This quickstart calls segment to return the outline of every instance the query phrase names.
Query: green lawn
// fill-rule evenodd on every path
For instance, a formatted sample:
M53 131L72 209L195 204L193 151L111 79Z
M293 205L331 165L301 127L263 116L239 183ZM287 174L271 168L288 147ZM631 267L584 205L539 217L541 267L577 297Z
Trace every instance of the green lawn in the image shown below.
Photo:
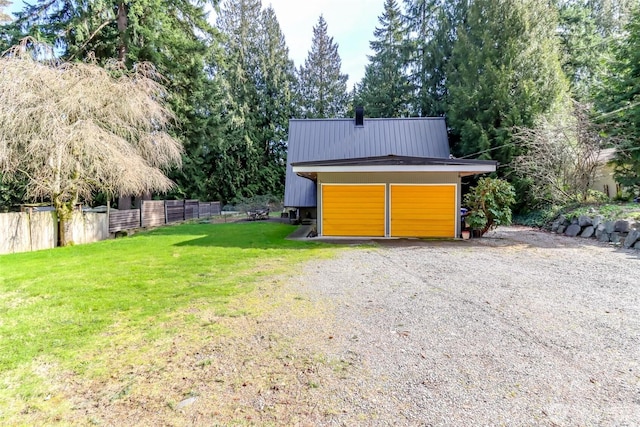
M205 307L219 315L243 315L241 308L230 309L226 304L233 296L251 291L254 284L262 277L286 271L298 262L319 256L328 256L334 251L327 245L283 240L296 227L283 224L254 222L221 224L189 224L166 227L124 238L85 245L36 252L0 256L0 408L17 396L28 400L31 395L41 392L40 381L32 375L33 364L51 363L80 375L102 375L100 361L115 349L113 340L136 340L147 344L194 325L207 329L200 318L188 315L190 307Z

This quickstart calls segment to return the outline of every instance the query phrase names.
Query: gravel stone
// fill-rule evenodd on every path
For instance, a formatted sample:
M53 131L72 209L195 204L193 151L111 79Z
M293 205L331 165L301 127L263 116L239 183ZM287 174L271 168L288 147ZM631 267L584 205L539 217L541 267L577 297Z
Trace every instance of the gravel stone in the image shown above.
M533 426L554 426L639 425L640 419L640 287L637 253L582 239L572 239L523 227L508 227L489 233L483 238L464 241L380 240L367 247L342 252L336 259L311 261L296 280L296 289L314 300L328 301L335 308L335 330L330 357L352 361L338 382L325 391L343 403L318 425L435 426Z

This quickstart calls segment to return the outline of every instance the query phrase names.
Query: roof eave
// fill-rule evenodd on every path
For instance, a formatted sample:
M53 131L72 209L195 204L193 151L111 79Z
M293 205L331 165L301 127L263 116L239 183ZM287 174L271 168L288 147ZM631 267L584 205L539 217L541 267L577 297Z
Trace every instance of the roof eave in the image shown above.
M366 165L358 166L354 165L346 166L322 166L300 165L292 165L293 172L305 178L314 179L310 176L317 176L318 173L358 173L366 172L370 173L393 172L408 172L431 173L458 173L462 176L494 172L496 171L496 164L469 164L467 165Z

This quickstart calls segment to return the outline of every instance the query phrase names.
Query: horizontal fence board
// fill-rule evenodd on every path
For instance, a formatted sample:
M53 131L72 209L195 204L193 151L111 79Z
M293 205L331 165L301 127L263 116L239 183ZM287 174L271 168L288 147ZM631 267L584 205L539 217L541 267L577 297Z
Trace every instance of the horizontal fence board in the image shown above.
M142 227L151 227L163 225L165 224L165 202L162 200L142 200Z
M140 209L134 209L130 210L118 210L120 211L112 210L109 213L109 233L112 233L123 230L138 228L141 226L140 217Z

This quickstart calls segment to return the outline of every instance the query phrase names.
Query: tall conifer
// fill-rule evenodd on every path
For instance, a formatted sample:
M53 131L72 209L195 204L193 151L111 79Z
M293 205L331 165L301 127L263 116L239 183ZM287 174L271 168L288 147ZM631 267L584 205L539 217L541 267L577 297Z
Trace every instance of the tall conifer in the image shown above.
M400 10L396 0L385 0L383 15L378 18L380 26L375 29L374 34L375 39L369 43L374 55L369 57L370 63L366 66L364 78L358 91L358 99L363 104L366 114L371 117L401 117L409 115L409 107L410 87L404 72L403 37L403 28Z
M326 21L321 14L317 24L313 29L313 35L312 46L304 65L299 68L299 102L302 116L309 118L324 118L343 117L346 113L349 101L349 97L346 84L349 76L341 73L341 59L338 52L338 46L328 34Z

